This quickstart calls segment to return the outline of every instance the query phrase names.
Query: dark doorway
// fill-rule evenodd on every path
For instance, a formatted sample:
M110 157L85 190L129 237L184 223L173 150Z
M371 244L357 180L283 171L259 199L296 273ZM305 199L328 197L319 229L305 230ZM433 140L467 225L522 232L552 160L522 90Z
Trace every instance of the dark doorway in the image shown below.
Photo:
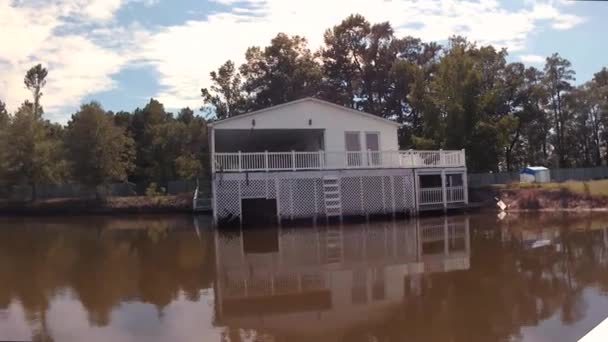
M419 179L420 188L441 188L442 186L442 182L441 175L421 175L420 174Z
M242 199L242 222L243 226L262 226L266 227L274 225L277 219L277 210L276 199L254 198L250 199Z

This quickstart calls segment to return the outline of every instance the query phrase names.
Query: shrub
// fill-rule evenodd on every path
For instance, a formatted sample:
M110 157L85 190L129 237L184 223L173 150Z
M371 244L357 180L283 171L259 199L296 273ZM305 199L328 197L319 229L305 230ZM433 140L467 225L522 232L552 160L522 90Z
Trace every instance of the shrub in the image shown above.
M153 183L150 183L145 192L145 195L149 197L155 197L162 196L166 195L166 190L163 186L159 188L158 186L155 182L151 182Z

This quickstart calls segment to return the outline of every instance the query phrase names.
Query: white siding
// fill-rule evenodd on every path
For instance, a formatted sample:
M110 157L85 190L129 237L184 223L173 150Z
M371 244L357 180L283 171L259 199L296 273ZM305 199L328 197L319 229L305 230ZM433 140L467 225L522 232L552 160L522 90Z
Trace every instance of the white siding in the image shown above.
M254 129L325 129L325 151L346 151L344 131L361 131L361 144L365 149L364 132L380 132L380 151L395 151L399 149L397 137L398 126L389 122L364 115L357 114L345 108L344 109L313 100L297 102L276 108L271 108L256 115L246 116L229 120L225 122L218 122L213 129L252 129L252 120L256 120Z

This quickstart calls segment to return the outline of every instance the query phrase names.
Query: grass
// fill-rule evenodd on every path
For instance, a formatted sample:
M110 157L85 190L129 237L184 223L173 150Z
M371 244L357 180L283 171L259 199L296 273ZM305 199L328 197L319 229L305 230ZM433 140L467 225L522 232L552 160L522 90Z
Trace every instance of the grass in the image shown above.
M550 190L558 190L565 189L575 193L596 196L603 196L608 197L608 178L603 180L577 181L573 181L542 183L512 183L507 186L509 188L516 188L525 189L540 188Z

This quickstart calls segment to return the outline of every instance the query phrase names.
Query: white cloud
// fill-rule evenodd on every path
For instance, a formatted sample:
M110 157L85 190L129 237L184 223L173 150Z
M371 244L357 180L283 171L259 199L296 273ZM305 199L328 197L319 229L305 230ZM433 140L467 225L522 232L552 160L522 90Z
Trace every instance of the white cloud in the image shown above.
M9 109L15 110L23 100L32 98L23 83L23 77L28 68L40 62L48 68L47 86L44 90L43 103L46 113L46 117L56 121L65 122L70 113L62 113L62 109L77 106L83 97L91 93L109 89L115 85L110 76L117 72L130 60L130 56L120 49L125 47L116 44L113 40L123 41L132 35L125 34L109 37L112 47L102 46L99 41L102 34L94 30L83 34L58 34L57 31L67 25L63 18L69 17L72 21L69 25L78 25L73 22L81 21L85 25L103 27L105 22L110 20L121 4L121 0L96 0L28 1L14 2L7 0L0 0L0 44L3 48L0 58L0 98L7 102Z
M464 1L456 0L392 0L353 0L333 1L321 0L299 1L267 0L215 0L218 4L239 6L230 11L216 13L200 21L190 21L182 25L167 28L156 34L143 46L144 54L159 71L161 83L165 90L155 95L169 107L191 106L196 108L201 102L198 89L209 85L209 73L229 58L240 64L247 46L264 45L279 32L302 35L309 39L310 47L315 49L321 45L324 30L336 24L352 13L362 13L371 23L390 21L398 35L412 35L427 41L441 41L456 33L482 44L492 44L499 47L506 47L511 51L522 51L529 36L534 33L541 23L548 23L555 29L568 29L581 22L582 18L561 12L559 1L535 1L518 10L505 9L495 0ZM242 8L250 4L256 16L247 15L250 10Z
M23 75L29 67L40 62L49 67L49 77L43 104L49 118L64 122L67 118L66 108L73 108L87 95L111 89L117 85L111 76L129 64L146 62L157 70L162 91L149 95L157 97L170 108L189 106L197 109L201 103L199 89L209 85L209 73L229 58L240 64L247 46L266 45L279 31L308 37L312 50L322 45L323 30L335 25L351 13L362 13L371 23L390 21L398 35L412 35L427 41L441 41L454 34L464 35L481 44L491 44L520 52L525 48L527 40L541 25L557 30L569 29L581 23L583 18L563 12L562 0L527 0L524 7L517 9L507 9L495 0L321 0L299 1L269 0L211 0L229 9L206 14L203 19L189 21L150 33L136 23L117 23L115 14L121 7L135 2L153 7L159 0L0 0L0 46L4 47L0 55L0 96L13 111L25 99L30 97L23 85Z
M538 55L534 55L530 54L528 55L520 55L519 58L522 62L526 63L535 64L544 64L545 62L545 57Z

